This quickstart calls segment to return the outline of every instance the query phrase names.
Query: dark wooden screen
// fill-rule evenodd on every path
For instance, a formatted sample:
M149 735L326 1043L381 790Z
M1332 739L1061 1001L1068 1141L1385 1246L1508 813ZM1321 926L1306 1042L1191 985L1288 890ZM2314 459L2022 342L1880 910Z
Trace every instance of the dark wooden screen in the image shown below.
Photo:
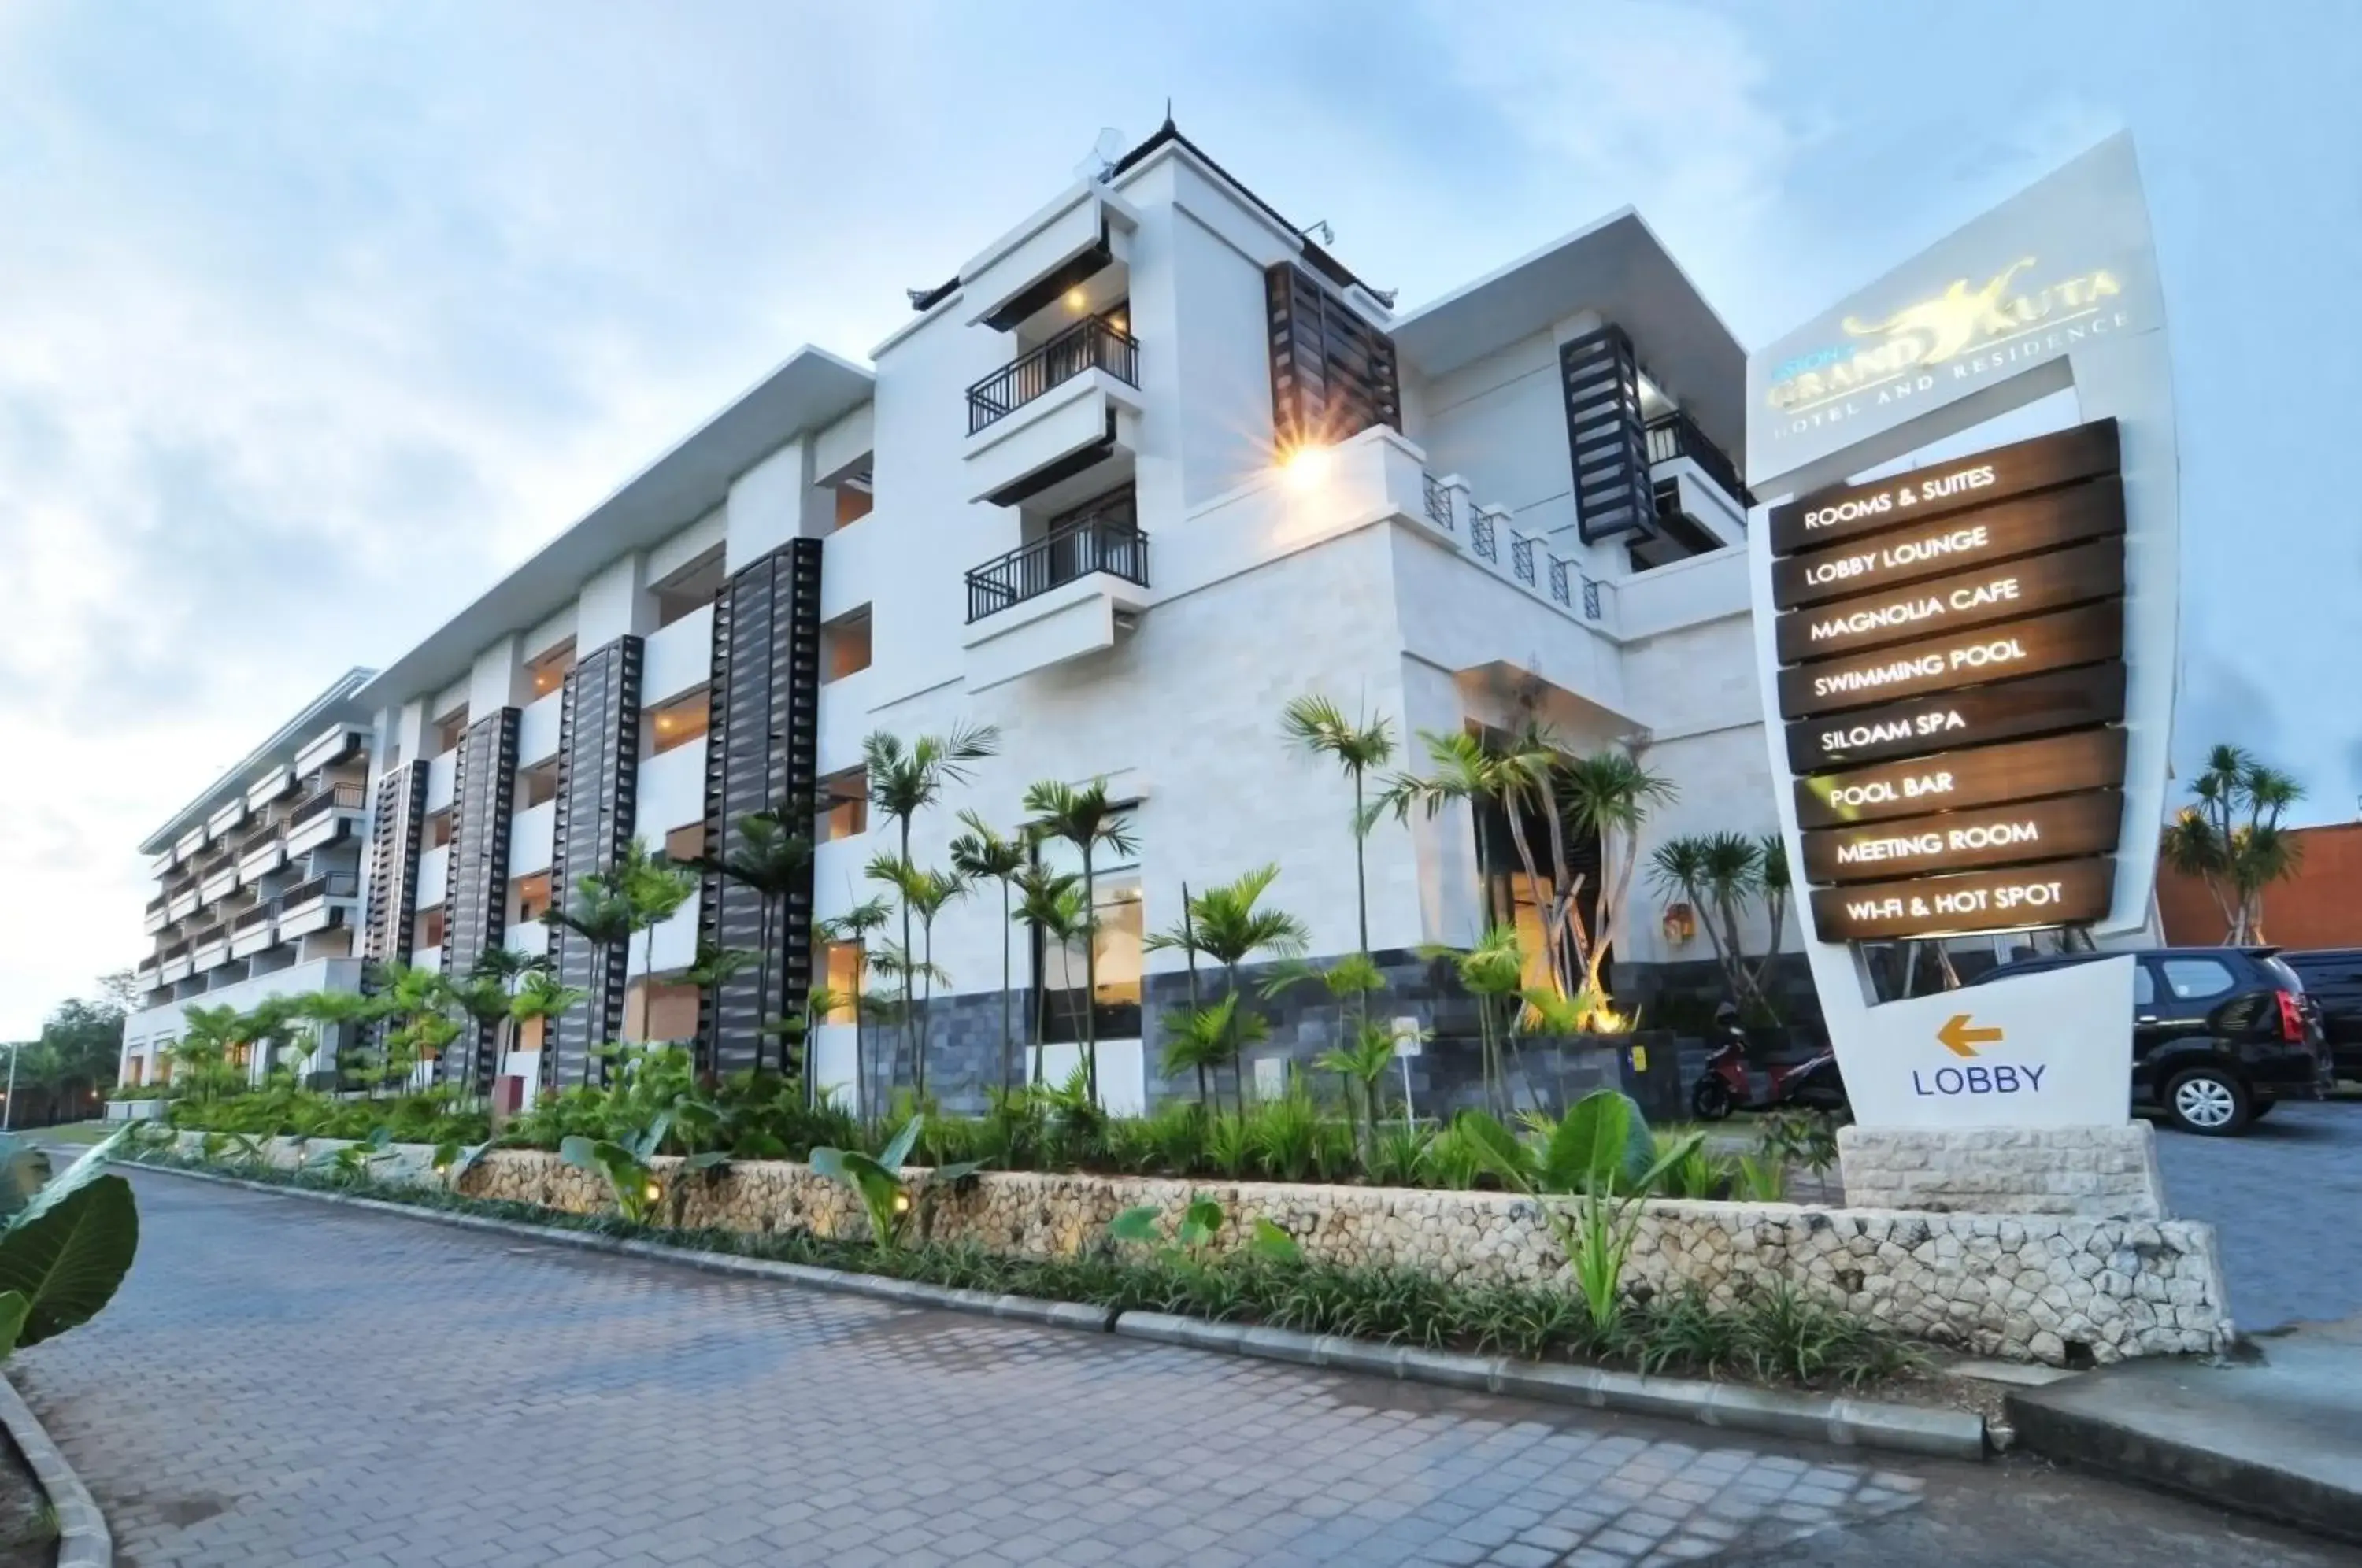
M561 701L557 795L554 805L551 897L555 909L572 910L580 878L613 868L635 831L644 646L641 637L626 635L581 657L566 676ZM595 1047L617 1039L623 1027L628 943L597 944L552 922L552 966L561 984L587 991L588 999L554 1020L547 1028L542 1054L543 1084L560 1088L596 1081Z
M705 847L710 859L737 847L736 821L747 813L784 805L792 830L810 834L816 797L821 540L797 538L733 575L717 596L714 614L705 796ZM701 998L700 1038L709 1066L726 1072L769 1060L763 1022L800 1010L811 981L811 886L808 869L775 917L767 962L744 969ZM761 951L764 900L752 889L709 873L701 890L701 939L718 947Z
M367 895L364 909L363 956L373 966L409 963L413 950L416 882L428 768L422 761L388 770L378 778L373 806Z
M1620 328L1610 326L1562 344L1560 354L1580 537L1588 544L1625 535L1644 539L1656 532L1638 365L1630 339Z
M445 905L447 915L442 957L443 973L455 977L469 976L484 952L503 943L507 912L513 792L516 769L520 710L507 706L476 722L468 730L456 754L453 813ZM477 1093L490 1093L493 1066L495 1025L470 1021L444 1059L445 1080L467 1084Z
M1275 446L1284 454L1303 446L1334 444L1378 424L1401 428L1400 397L1396 351L1390 337L1307 271L1291 263L1277 263L1265 271Z

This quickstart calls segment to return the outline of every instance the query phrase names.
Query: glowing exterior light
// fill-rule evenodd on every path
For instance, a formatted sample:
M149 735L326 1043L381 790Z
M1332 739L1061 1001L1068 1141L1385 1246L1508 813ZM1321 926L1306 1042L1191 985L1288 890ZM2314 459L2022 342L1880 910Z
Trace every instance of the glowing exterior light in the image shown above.
M894 1202L894 1209L896 1213L903 1213L908 1212L911 1207L911 1202L908 1193L897 1193Z
M1333 466L1333 452L1330 447L1319 445L1309 445L1293 449L1282 461L1282 470L1289 488L1303 493L1315 490L1326 483Z
M1069 289L1064 296L1064 304L1070 312L1078 315L1083 314L1088 309L1088 295L1083 288L1077 286Z

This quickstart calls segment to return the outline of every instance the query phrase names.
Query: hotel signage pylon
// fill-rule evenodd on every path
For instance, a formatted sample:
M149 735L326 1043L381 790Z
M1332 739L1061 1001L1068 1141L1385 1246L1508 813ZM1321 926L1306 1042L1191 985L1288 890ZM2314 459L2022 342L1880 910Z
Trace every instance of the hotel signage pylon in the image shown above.
M1868 1129L2121 1125L2128 1115L2133 963L2109 959L1948 993L1879 1003L1860 944L2073 926L2102 936L2145 928L2163 804L2178 621L2178 484L2163 320L2145 208L2128 138L2097 147L1749 359L1749 484L1761 497L1749 544L1762 701L1791 864L1799 868L1808 955L1858 1121ZM2047 397L2053 433L1893 468L2003 414ZM1991 1071L1957 1072L1965 1055Z

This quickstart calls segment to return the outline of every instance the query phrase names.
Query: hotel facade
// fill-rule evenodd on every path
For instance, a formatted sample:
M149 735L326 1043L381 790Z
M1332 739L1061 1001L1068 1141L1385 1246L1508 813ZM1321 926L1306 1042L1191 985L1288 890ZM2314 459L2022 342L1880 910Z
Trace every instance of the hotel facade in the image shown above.
M1678 790L1643 834L1769 830L1775 822L1756 695L1743 545L1743 351L1636 214L1622 211L1419 308L1402 311L1168 126L1057 196L912 300L911 318L859 365L808 347L381 671L353 673L147 842L160 881L123 1077L149 1079L190 1002L249 1004L272 989L359 987L370 961L467 970L488 946L542 951L590 999L500 1064L498 1090L513 1099L584 1080L602 1041L701 1037L724 1068L754 1061L762 1019L797 1010L811 985L849 986L856 955L815 934L878 889L864 867L896 844L865 802L863 738L993 726L999 745L913 824L913 860L944 867L962 808L1013 831L1032 781L1106 779L1137 848L1098 861L1101 1093L1121 1110L1173 1091L1158 1068L1159 1016L1182 995L1179 955L1143 952L1142 934L1178 922L1183 895L1275 863L1268 901L1306 922L1315 958L1356 948L1356 871L1347 780L1289 744L1281 712L1307 692L1391 723L1407 767L1423 766L1417 734L1544 722L1574 751L1632 746ZM760 924L752 894L714 879L649 940L608 949L536 918L635 838L680 858L726 848L738 816L785 799L808 803L814 842L810 889L790 897L767 982L744 971L708 994L681 979L701 940L751 947ZM1473 940L1483 911L1473 817L1458 808L1374 827L1366 841L1370 941L1396 982L1386 1011L1432 1018L1434 969L1416 950ZM998 1077L1005 927L997 888L952 902L934 924L933 1089L958 1103ZM1014 1013L1030 1035L1041 993L1081 987L1081 963L1014 932ZM1636 878L1618 966L1697 962ZM812 1037L813 1072L839 1092L854 1081L854 1026L829 1021ZM1307 1057L1329 1043L1320 1019L1286 1012L1258 1058ZM1048 1070L1074 1061L1072 1009L1051 1008Z

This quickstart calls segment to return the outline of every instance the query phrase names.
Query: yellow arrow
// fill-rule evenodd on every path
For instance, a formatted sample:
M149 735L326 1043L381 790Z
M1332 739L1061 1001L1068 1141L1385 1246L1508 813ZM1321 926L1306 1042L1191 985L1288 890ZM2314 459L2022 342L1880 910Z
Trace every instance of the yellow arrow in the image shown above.
M1970 1028L1970 1015L1962 1013L1951 1016L1936 1032L1938 1042L1958 1055L1968 1057L1976 1055L1974 1044L1997 1043L2003 1039L2004 1032L1998 1027Z

